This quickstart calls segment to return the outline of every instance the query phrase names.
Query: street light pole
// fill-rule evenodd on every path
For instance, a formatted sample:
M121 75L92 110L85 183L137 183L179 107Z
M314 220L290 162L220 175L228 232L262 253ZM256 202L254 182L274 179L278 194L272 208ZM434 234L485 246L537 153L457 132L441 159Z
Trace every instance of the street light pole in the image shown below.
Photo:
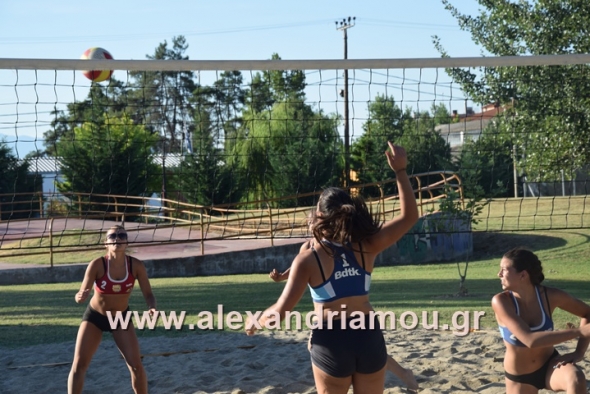
M350 185L350 153L349 120L348 82L348 70L344 69L344 87L342 96L344 100L344 133L345 155L344 159L345 165L345 176L344 185L347 189ZM347 30L355 25L356 17L349 17L347 19L343 19L335 22L337 30L343 31L344 37L344 59L348 59L347 52Z

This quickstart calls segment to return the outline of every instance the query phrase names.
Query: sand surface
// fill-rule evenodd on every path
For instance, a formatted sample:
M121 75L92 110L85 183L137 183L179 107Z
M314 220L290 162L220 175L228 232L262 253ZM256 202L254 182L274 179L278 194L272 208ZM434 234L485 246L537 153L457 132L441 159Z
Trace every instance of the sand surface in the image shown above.
M164 337L139 338L151 393L315 393L309 354L306 347L309 331L293 331L259 332L252 338L240 333L218 333L197 334L174 338ZM389 354L405 367L413 370L421 387L421 393L504 393L502 361L504 346L496 330L475 332L463 337L457 337L449 332L418 330L410 331L397 330L384 332ZM40 345L16 349L0 349L0 393L60 393L66 391L66 383L74 350L74 342L68 343ZM104 335L104 339L93 359L86 377L84 393L131 393L129 373L109 333ZM388 371L385 388L386 393L406 393L403 383ZM575 342L571 341L556 348L562 352L572 350ZM588 362L579 364L589 377Z

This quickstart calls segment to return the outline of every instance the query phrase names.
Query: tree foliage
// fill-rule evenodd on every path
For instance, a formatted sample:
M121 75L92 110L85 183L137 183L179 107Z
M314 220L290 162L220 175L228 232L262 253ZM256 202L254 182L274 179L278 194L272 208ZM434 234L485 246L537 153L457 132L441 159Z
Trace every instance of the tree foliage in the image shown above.
M145 72L129 72L134 81L130 84L133 88L128 93L129 111L136 123L145 125L151 131L161 136L158 147L159 151L165 153L181 153L183 143L192 131L191 117L193 110L191 103L192 92L197 88L193 71L147 71ZM185 55L188 45L184 36L177 36L172 39L171 48L166 41L158 45L153 55L147 55L147 59L160 60L188 60L188 56Z
M514 185L512 149L512 142L505 133L500 132L497 126L499 121L485 129L479 139L473 141L469 140L463 146L456 164L458 173L464 186L465 196L471 199L485 197L489 198L498 197L509 197L514 196Z
M57 141L63 138L72 138L73 130L85 123L92 123L98 125L104 124L106 117L111 116L119 116L127 110L127 104L124 99L126 95L127 90L123 83L113 78L106 87L93 83L86 98L82 101L70 103L66 104L66 111L56 109L51 113L54 117L51 123L51 129L44 133L45 149L45 153L55 157L55 145Z
M316 193L327 186L341 186L343 179L343 142L339 134L341 120L338 115L325 113L309 104L306 98L306 73L300 70L270 70L257 72L245 81L241 71L221 71L210 84L201 84L194 72L129 72L127 84L112 78L107 85L92 83L87 99L67 105L66 110L55 110L51 129L46 132L46 153L60 159L66 181L59 185L59 190L100 194L143 195L161 191L164 196L206 206L274 199L273 206L313 205L316 197L299 195ZM414 173L448 168L450 149L434 129L435 124L450 122L450 117L444 105L433 106L430 112L413 113L411 109L400 109L391 98L379 97L370 105L371 116L364 128L365 134L353 145L359 181L367 182L380 181L391 174L382 156L388 139L408 148L411 163L408 171ZM183 36L177 36L169 44L164 40L148 58L159 60L185 60L188 45ZM150 158L155 155L165 158L171 154L181 155L181 165L173 169L165 159L166 168L154 168ZM277 62L282 59L275 53L271 58ZM297 196L287 201L285 196Z
M153 150L156 145L158 137L148 131L142 125L134 125L129 117L125 116L120 118L107 118L104 124L97 125L91 122L84 123L74 129L72 134L57 141L56 146L56 153L60 158L62 166L62 171L65 181L57 184L58 190L63 193L70 192L101 194L109 194L123 196L144 196L150 191L155 189L160 178L158 168L153 162ZM112 211L115 207L98 205L88 208L103 211ZM137 204L137 200L128 200L121 197L118 202L123 203L128 201L133 204ZM100 199L93 196L92 201L107 201L107 199ZM126 212L138 210L136 208L127 208Z
M213 126L211 108L199 105L194 116L194 132L192 136L191 149L183 157L179 168L174 169L174 176L170 182L179 190L176 194L188 202L206 206L234 201L230 180L227 175L224 152L223 148L215 138L216 134Z
M415 174L432 171L447 170L451 169L450 147L434 129L438 122L443 123L447 122L450 117L444 106L433 106L431 110L434 116L427 111L414 114L410 108L403 110L397 105L392 97L377 95L373 102L369 103L368 108L369 118L363 126L364 134L352 144L352 168L356 174L358 184L380 182L393 176L391 170L383 157L388 141L398 144L404 147L408 153L408 174ZM391 184L384 189L386 194L394 193L395 184ZM368 194L377 195L377 190L368 190Z
M516 146L518 166L521 173L526 173L530 180L558 180L561 169L569 169L568 174L590 162L590 66L584 65L558 66L500 67L481 69L475 72L456 68L446 70L449 74L475 102L482 104L495 103L508 109L498 128L506 133ZM480 7L480 15L472 16L461 13L451 0L443 0L443 4L457 20L460 27L470 33L474 42L481 46L483 53L497 56L542 55L577 53L587 53L590 49L590 36L588 32L588 21L590 17L590 2L575 0L542 0L536 1L478 0ZM443 56L449 56L436 36L433 43Z
M247 193L243 197L244 201L262 200L318 191L327 186L335 184L342 175L342 142L336 128L338 121L319 112L314 112L304 101L293 101L286 102L278 102L269 110L258 113L250 113L244 116L244 128L240 131L228 163L243 181ZM295 200L290 200L276 203L277 206L312 205L314 197Z
M41 191L42 183L41 177L29 174L29 163L26 161L19 161L17 157L12 153L11 149L4 141L0 141L0 171L2 175L0 179L0 220L7 220L31 217L33 211L39 209L38 204L39 198L32 193ZM27 193L21 195L18 193Z

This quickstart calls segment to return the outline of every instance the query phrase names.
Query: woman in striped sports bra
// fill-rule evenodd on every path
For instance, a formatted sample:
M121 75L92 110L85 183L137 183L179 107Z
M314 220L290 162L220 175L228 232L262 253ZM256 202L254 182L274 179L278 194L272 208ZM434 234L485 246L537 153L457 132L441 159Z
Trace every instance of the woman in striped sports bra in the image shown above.
M388 355L387 358L387 370L394 374L396 376L406 385L408 392L413 393L419 391L419 385L411 369L402 367L392 356ZM269 273L269 277L276 282L281 282L287 280L290 272L290 268L287 268L284 272L280 273L275 269ZM299 253L303 253L315 246L312 238L301 245ZM309 233L313 232L313 227L312 227L315 210L307 218ZM308 350L311 350L311 334L308 343Z
M371 320L372 307L368 295L376 256L397 242L419 219L414 193L406 171L407 159L405 149L389 143L389 149L385 152L388 164L396 174L401 210L394 218L381 224L371 214L363 200L358 197L353 198L342 189L330 188L323 191L319 199L312 227L314 238L309 249L302 249L293 261L284 290L278 301L264 312L257 321L246 322L246 332L252 336L256 329L255 323L261 328L271 316L278 315L282 320L286 313L294 308L308 287L313 298L315 313L321 322L312 331L310 354L315 383L318 393L347 393L352 384L354 391L369 394L383 393L387 358L386 346L378 319Z
M561 290L540 285L544 279L541 262L535 254L525 248L516 248L507 252L502 258L498 275L501 281L503 292L493 296L492 305L506 349L504 360L506 394L535 394L542 389L557 391L564 391L569 394L586 393L586 383L584 372L574 364L582 360L590 342L590 306ZM551 315L556 307L581 318L580 327L555 331ZM574 352L560 355L553 345L578 338L577 346Z

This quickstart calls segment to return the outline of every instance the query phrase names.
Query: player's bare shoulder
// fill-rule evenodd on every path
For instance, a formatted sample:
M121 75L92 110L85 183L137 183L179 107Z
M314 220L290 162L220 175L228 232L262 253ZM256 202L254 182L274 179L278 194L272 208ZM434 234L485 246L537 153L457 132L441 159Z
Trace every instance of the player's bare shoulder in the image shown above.
M129 256L130 262L131 260L132 273L136 276L147 273L145 265L143 261L135 257L131 256Z
M103 273L104 269L104 262L103 257L97 257L90 261L90 262L87 267L87 272Z
M292 270L296 267L300 269L304 269L308 270L315 263L315 259L313 250L309 246L309 248L301 250L299 254L295 257L291 266Z
M510 301L508 292L503 291L505 292L496 293L498 294L494 295L491 301L491 304L494 310L498 308L506 308L506 307Z
M128 257L130 260L132 265L135 266L140 266L145 267L144 262L141 260L137 258L132 256L128 256Z

